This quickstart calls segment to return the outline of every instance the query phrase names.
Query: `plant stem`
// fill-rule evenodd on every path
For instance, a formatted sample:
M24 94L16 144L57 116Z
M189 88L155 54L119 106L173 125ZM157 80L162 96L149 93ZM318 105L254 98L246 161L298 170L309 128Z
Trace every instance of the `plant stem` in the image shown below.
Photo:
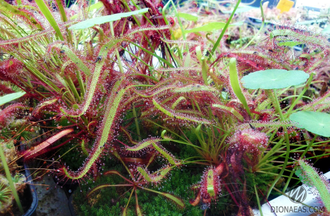
M21 213L23 214L24 212L18 195L14 184L12 178L7 162L2 147L2 142L0 145L0 155L5 172L6 173L6 177L9 183L10 188L15 199L18 207Z
M277 177L272 184L267 194L266 198L268 198L272 190L277 182L282 176L284 172L288 162L290 150L290 142L288 134L287 129L284 125L283 128L283 129L286 142L286 154L284 163L280 172ZM276 90L274 89L272 94L271 90L266 90L267 93L271 96L272 100L274 106L276 111L278 112L280 119L282 122L285 120L281 109L280 104L277 97Z
M262 20L262 24L259 30L249 42L249 43L245 45L243 49L247 48L251 43L255 40L262 30L263 29L265 20L264 15L262 4L263 0L260 1L260 5Z
M255 179L253 178L252 177L255 192L256 197L257 201L257 203L261 216L263 216L262 209L261 208L260 201L258 193L256 186Z

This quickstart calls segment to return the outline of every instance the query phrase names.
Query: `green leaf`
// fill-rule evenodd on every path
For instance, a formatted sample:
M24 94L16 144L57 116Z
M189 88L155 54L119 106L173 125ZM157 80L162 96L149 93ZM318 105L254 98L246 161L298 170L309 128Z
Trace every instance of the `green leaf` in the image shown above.
M17 93L13 93L5 95L0 97L0 106L6 103L10 102L19 98L26 94L26 92L15 92Z
M17 204L21 213L23 214L24 213L19 197L15 187L15 185L12 179L10 170L9 169L7 162L6 157L2 148L2 144L0 144L0 157L2 164L4 170L9 184L9 189L10 187L13 197L14 197Z
M79 113L72 114L67 110L62 107L60 107L61 112L66 115L68 115L71 117L79 117L85 113L89 107L91 103L98 84L102 69L102 68L105 63L106 56L109 51L110 50L114 48L119 44L125 39L114 39L102 46L98 56L101 60L96 63L95 66L91 82L90 81L88 93L85 97L85 100L83 105L82 103L82 107L79 112ZM81 69L86 73L90 73L89 68L85 65L84 65L82 61L78 59L76 55L70 54L69 49L65 50L68 51L69 56L72 60L79 60L75 63L79 66L79 69ZM64 45L63 48L65 47Z
M304 71L298 70L291 70L289 71L281 69L270 69L268 70L258 71L251 73L246 76L243 77L241 81L242 81L244 87L248 89L280 89L301 84L303 83L309 78L309 74L305 73Z
M319 112L305 111L299 111L301 112L294 113L289 117L291 121L295 123L295 126L306 130L316 134L319 135L326 137L330 137L330 123L329 125L330 119L330 115L326 113Z
M58 9L60 12L62 19L63 22L66 22L67 20L66 14L61 0L56 0L56 1L58 8Z
M304 44L303 42L293 41L289 41L285 42L279 42L278 45L281 46L286 46L293 47L297 45Z
M209 23L205 25L191 29L185 30L185 33L189 33L205 31L214 31L222 29L225 27L226 23L220 22L212 22L210 23Z
M63 41L64 41L64 39L59 27L56 21L46 4L45 4L43 0L37 0L34 2L36 2L38 7L42 13L48 21L55 31L58 37Z
M249 115L251 115L251 113L245 97L243 93L242 92L241 88L239 84L238 77L238 73L236 65L236 60L235 58L231 58L229 63L230 79L230 83L233 90L235 94L240 101L243 105Z
M178 13L177 15L181 18L182 18L189 21L194 21L194 22L198 21L198 17L190 14L184 13Z
M69 27L69 30L80 30L88 28L98 24L101 24L114 21L119 20L122 18L127 17L134 15L145 13L149 10L149 8L145 8L140 10L130 12L122 13L115 14L106 16L98 17L86 20L78 23Z
M4 12L12 17L17 17L15 16L24 17L24 25L27 24L31 26L31 24L32 24L40 30L44 30L43 28L36 19L32 16L30 16L28 12L21 10L20 10L15 6L8 3L6 1L0 0L0 9L2 14L4 14ZM18 4L19 6L19 2L17 2Z

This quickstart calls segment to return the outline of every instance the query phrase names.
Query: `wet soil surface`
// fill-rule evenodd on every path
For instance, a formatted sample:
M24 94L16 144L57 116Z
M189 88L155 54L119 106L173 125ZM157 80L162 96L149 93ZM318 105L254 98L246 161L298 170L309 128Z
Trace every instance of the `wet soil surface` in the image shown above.
M71 215L68 204L68 200L67 196L65 192L60 186L56 185L56 184L51 176L45 176L42 181L38 182L37 183L36 188L38 197L38 201L37 214L39 216L71 216Z

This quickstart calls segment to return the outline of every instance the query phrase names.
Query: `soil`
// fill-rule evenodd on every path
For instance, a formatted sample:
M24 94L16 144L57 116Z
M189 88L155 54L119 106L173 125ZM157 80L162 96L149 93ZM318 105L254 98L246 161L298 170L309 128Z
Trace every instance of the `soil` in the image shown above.
M38 206L36 211L38 216L71 216L71 215L68 204L68 200L67 196L65 192L60 186L56 185L52 177L53 176L45 176L42 181L38 182L37 181L36 189L38 197Z

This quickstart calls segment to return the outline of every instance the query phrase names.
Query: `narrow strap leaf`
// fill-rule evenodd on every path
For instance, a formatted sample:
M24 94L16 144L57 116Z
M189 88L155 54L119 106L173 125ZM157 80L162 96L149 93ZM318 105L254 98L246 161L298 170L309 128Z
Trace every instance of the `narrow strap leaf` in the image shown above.
M7 103L17 99L21 97L27 93L25 92L14 92L16 93L12 93L2 96L0 96L0 106Z
M46 18L55 31L57 35L60 39L60 40L64 41L64 39L59 27L55 19L47 6L44 2L43 0L37 0L35 1L38 7L42 13Z
M128 17L134 15L145 13L149 10L149 8L145 8L143 9L130 12L120 13L119 13L106 16L97 17L83 21L69 27L69 30L80 30L88 28L93 26L97 24L101 24L114 21L119 20L122 18Z
M62 21L65 22L68 20L66 16L66 14L61 0L56 0L57 5L61 15Z
M232 88L234 92L237 97L241 102L249 115L251 116L251 113L245 97L242 92L239 82L237 69L236 64L236 60L235 58L231 58L229 63L230 77L230 81Z

